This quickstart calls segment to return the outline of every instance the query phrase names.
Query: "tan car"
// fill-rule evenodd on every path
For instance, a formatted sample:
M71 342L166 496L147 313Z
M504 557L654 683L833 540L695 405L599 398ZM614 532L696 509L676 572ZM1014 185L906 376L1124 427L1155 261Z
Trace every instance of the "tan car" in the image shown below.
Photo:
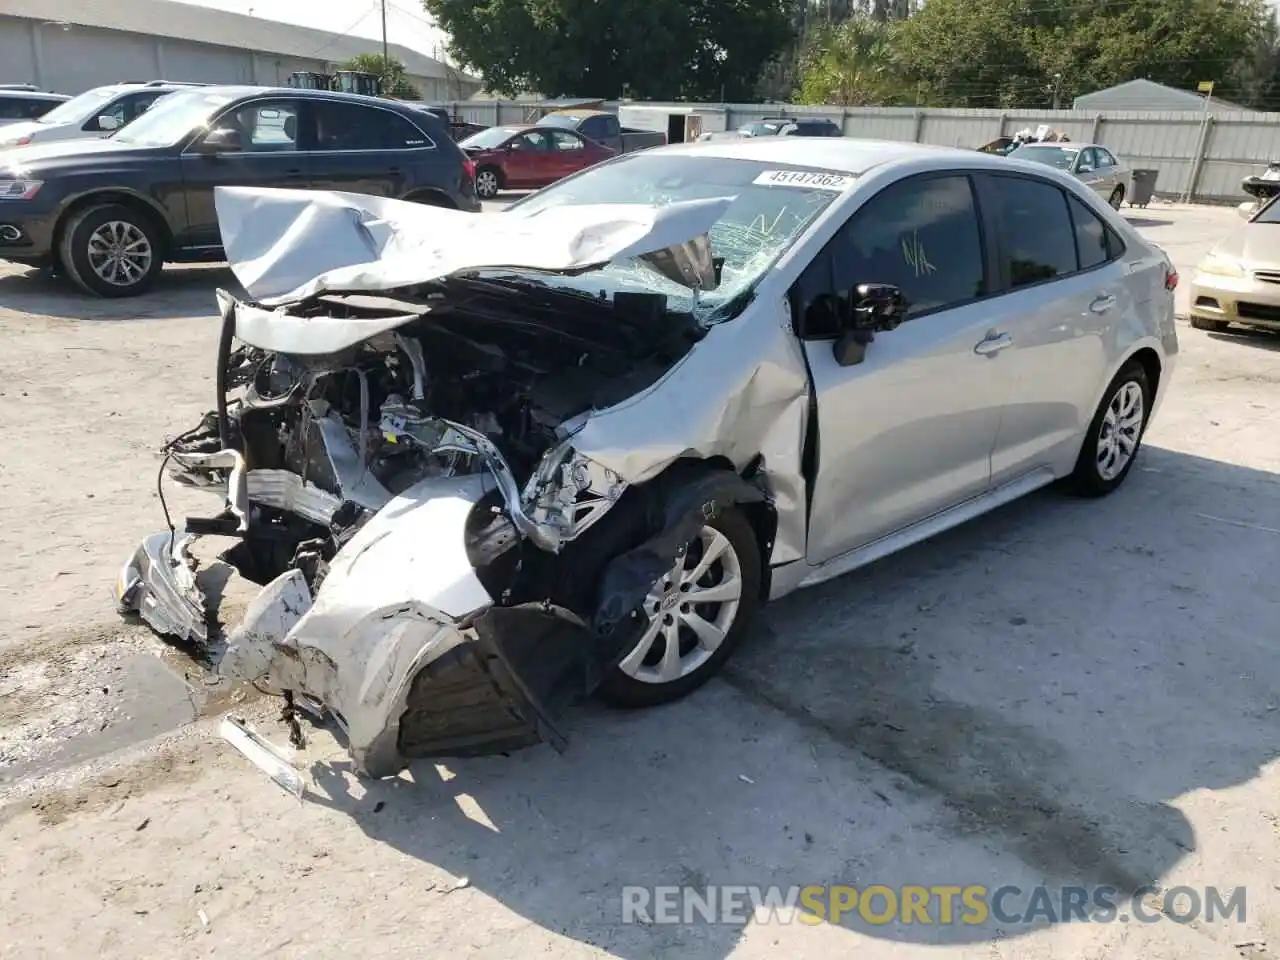
M1198 266L1190 285L1191 321L1193 328L1223 332L1231 323L1280 333L1280 208L1273 199L1256 212L1251 213L1247 206L1241 208L1241 215L1250 218L1244 226L1218 243Z

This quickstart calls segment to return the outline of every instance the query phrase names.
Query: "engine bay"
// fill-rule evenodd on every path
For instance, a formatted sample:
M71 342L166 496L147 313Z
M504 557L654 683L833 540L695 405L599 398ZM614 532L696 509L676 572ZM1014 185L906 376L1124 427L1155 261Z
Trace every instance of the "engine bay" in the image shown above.
M188 485L233 488L237 469L247 478L248 518L227 516L195 522L196 532L231 533L233 523L244 539L226 557L248 578L264 584L289 568L303 569L313 590L318 588L330 559L369 517L423 480L488 472L495 482L488 515L478 518L470 546L478 567L486 568L524 538L552 556L598 521L628 487L618 475L573 453L571 436L587 414L620 402L654 383L687 353L704 332L691 315L670 312L661 294L633 293L594 296L513 278L453 278L394 296L324 295L297 304L288 313L317 324L401 318L405 320L334 353L279 352L232 341L235 313L232 309L220 357L219 410L165 448L174 478Z

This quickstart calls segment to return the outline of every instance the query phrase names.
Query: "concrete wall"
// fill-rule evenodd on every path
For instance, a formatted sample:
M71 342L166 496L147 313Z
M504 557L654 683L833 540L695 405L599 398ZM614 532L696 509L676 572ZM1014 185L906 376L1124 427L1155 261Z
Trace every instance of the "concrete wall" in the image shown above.
M306 59L137 34L75 26L68 30L23 19L0 16L0 82L31 82L44 89L75 95L93 87L129 80L163 79L215 83L247 83L282 86L293 71L324 72L337 66L322 59ZM457 95L444 79L410 76L426 99L437 100Z
M775 104L705 104L705 108L726 110L728 130L771 115L829 116L842 126L847 136L917 142L974 149L1000 137L1045 124L1065 132L1072 140L1104 143L1131 167L1158 170L1157 193L1170 198L1186 195L1203 202L1237 203L1248 199L1240 188L1241 180L1280 155L1280 113L1243 112L1204 117L1203 112L1073 111L1002 111L955 109L801 107ZM526 122L528 105L511 101L470 101L451 105L468 122L487 124ZM648 107L687 110L691 104L643 104Z

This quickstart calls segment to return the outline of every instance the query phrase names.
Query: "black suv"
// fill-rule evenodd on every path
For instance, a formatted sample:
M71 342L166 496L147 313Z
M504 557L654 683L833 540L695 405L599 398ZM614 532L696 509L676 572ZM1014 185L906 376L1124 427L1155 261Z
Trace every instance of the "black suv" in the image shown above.
M0 259L52 267L90 292L107 297L135 296L149 287L166 262L212 262L224 258L214 203L215 186L312 188L378 195L478 212L473 166L436 118L419 109L388 100L329 91L225 86L189 89L167 95L136 120L107 139L72 140L0 152Z

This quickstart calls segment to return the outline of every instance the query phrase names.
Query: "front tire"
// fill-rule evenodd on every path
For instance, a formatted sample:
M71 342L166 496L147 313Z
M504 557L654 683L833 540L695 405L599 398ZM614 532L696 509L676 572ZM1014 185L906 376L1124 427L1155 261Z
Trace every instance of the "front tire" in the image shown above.
M1137 457L1151 407L1153 391L1145 369L1135 361L1131 361L1118 373L1109 386L1087 432L1071 481L1076 492L1082 496L1099 497L1111 493L1123 483Z
M497 197L502 185L502 174L496 167L486 166L481 168L476 172L475 183L477 195L484 200L491 200Z
M749 629L761 603L761 555L754 529L740 509L730 508L707 521L670 571L654 584L641 612L645 624L635 645L603 680L597 695L612 706L632 708L657 705L679 699L706 683L721 667Z
M1123 186L1116 186L1109 197L1109 203L1112 208L1118 211L1121 209L1124 200L1125 190Z
M62 233L58 254L66 274L85 291L102 297L117 298L136 296L149 289L164 267L160 235L151 219L131 207L120 204L102 204L88 207L72 216Z

